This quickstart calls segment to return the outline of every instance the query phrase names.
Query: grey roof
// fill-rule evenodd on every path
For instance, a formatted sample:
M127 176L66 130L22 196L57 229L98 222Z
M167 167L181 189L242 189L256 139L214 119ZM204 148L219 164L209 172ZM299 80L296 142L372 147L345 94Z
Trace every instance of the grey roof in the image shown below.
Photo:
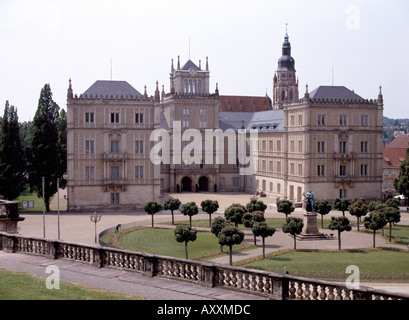
M182 70L191 70L189 69L193 68L197 70L200 70L200 68L194 63L190 60L188 60L183 66L181 69Z
M308 94L310 95L310 98L315 99L348 99L350 100L363 99L363 98L347 88L343 86L320 86Z
M269 111L251 112L219 112L219 127L224 131L231 128L235 130L241 129L243 125L247 130L252 129L257 129L261 132L278 132L283 130L283 110L267 110Z
M117 96L119 97L122 95L124 98L125 96L132 97L136 97L140 98L142 95L126 81L110 81L98 80L88 89L82 95L95 96L104 96L104 98L107 94L109 98L111 95L115 97Z

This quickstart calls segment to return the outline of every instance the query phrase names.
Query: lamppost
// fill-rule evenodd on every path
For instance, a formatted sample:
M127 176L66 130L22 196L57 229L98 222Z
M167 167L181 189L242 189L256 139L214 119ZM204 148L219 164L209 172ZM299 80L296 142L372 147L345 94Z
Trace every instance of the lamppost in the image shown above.
M97 224L101 219L101 214L97 214L95 211L93 215L90 215L90 220L95 223L95 243L97 243L97 227L96 229Z

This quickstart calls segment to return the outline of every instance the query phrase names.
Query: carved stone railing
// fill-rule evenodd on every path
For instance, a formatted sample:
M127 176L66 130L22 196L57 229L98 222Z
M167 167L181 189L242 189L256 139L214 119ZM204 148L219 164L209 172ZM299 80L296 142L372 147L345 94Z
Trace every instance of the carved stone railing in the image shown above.
M86 263L99 268L105 267L137 272L150 277L162 277L180 281L184 281L208 287L222 287L226 289L257 295L276 300L391 300L409 300L409 294L395 293L363 287L356 289L349 289L345 284L280 274L213 263L182 259L99 246L77 244L40 238L29 237L25 236L0 232L0 249L7 252L39 255L52 259L64 259Z

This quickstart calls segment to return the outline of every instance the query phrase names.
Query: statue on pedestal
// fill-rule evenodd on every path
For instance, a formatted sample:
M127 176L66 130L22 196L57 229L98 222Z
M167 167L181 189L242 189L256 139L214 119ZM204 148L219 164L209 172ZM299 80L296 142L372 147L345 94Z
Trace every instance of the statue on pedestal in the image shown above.
M314 212L315 199L313 194L310 188L305 197L306 197L305 201L306 205L306 211L309 212Z

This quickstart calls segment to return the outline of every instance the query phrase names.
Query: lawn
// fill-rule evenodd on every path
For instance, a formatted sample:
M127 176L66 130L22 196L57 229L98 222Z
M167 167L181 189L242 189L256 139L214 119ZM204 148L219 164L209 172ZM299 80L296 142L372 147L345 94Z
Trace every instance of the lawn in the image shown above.
M329 252L324 250L312 251L299 251L287 250L267 255L267 258L263 260L257 258L235 263L244 267L273 272L282 273L285 266L291 274L301 276L325 279L344 279L350 275L345 273L346 267L350 265L356 265L360 271L361 280L365 280L369 281L380 280L409 281L409 253L405 251L397 251L374 249L363 249L361 250L346 250Z
M3 300L143 300L144 298L112 292L105 290L88 288L60 281L60 289L47 289L45 283L45 279L22 273L13 272L0 269L0 301Z
M180 258L185 258L185 244L175 241L174 229L145 228L141 228L137 230L123 230L116 236L117 240L117 246L129 250L149 253ZM213 234L209 232L201 232L197 232L197 237L196 241L188 243L188 253L189 259L205 259L209 257L221 254L217 237ZM242 244L233 246L233 250L250 248L254 247L252 244L244 242ZM107 235L101 240L108 242L112 235ZM227 247L224 248L225 254L228 250Z

